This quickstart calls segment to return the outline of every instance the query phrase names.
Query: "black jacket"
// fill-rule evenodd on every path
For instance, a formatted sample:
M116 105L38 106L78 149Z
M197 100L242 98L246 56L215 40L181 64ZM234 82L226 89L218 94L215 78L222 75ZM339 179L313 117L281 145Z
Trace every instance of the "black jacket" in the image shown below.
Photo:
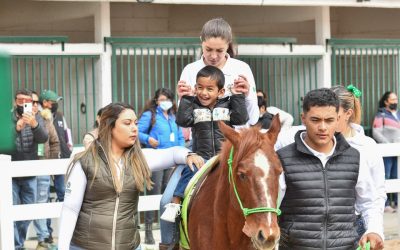
M237 125L244 125L249 119L245 103L245 95L239 94L223 98L218 100L215 106L212 110L209 108L202 105L199 101L197 97L189 96L183 96L180 102L176 118L176 123L182 127L192 127L193 146L192 150L207 160L219 152L221 146L221 142L224 137L218 126L217 122L220 120L225 122L228 126Z
M282 163L287 188L281 206L282 214L279 218L279 223L281 230L279 249L298 249L303 250L320 249L351 250L356 248L355 244L357 240L355 207L356 193L355 187L358 179L360 156L359 152L348 144L342 134L336 134L336 145L334 153L329 159L324 167L319 159L311 153L301 140L300 135L303 131L299 131L295 137L295 142L277 151Z

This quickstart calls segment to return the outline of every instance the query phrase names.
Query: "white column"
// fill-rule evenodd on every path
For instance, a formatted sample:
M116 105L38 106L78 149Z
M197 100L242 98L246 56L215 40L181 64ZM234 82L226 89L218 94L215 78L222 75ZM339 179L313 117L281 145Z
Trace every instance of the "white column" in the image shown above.
M330 21L330 9L327 5L323 7L315 7L315 26L316 44L325 46L325 40L331 38ZM331 87L331 54L329 48L327 52L326 49L322 59L318 63L317 68L318 66L318 87Z
M96 66L96 70L98 73L97 77L97 81L99 85L99 90L100 92L98 96L100 97L99 106L103 107L108 104L112 101L112 86L111 63L111 46L107 45L106 51L100 55L100 59ZM97 4L97 6L94 17L95 25L95 42L103 44L104 42L104 37L108 37L111 36L110 10L110 6L109 2L102 2Z

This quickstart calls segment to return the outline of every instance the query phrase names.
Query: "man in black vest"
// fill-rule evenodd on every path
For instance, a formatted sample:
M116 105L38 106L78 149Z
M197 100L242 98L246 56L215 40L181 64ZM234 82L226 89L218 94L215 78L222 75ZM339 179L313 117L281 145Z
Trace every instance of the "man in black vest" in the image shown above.
M51 110L53 117L53 123L57 133L60 143L60 158L69 158L71 154L72 150L72 142L69 135L67 125L62 113L58 111L58 102L63 99L58 94L51 90L43 90L40 96L40 103L43 108L47 108ZM64 175L54 175L54 186L57 196L58 201L62 202L64 199L65 188L64 181ZM50 225L50 220L48 220L48 227L50 236L47 243L52 243L52 229Z
M304 99L303 106L302 121L307 130L298 131L295 137L295 142L277 151L282 163L284 170L280 183L280 187L283 199L281 205L282 214L279 219L279 223L281 230L281 237L279 245L279 250L294 249L333 249L337 250L356 249L358 243L357 241L355 206L359 208L364 220L366 220L367 230L359 242L362 246L369 240L372 249L383 249L382 235L375 231L371 222L374 214L373 195L368 196L372 181L368 174L364 174L363 170L359 168L360 162L360 155L358 151L350 146L341 134L335 134L338 121L339 99L330 89L318 89L308 92Z

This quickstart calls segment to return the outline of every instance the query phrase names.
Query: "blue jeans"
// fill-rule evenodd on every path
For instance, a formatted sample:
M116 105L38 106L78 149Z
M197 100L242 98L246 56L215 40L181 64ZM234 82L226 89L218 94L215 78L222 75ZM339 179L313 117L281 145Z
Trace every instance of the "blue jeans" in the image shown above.
M187 166L185 165L178 165L171 176L166 188L162 196L160 203L160 215L161 213L162 215L165 210L165 205L171 202L173 195L173 194L180 179L182 171ZM174 240L178 240L179 239L174 239L174 233L175 231L175 236L178 237L179 233L176 226L175 227L175 223L167 222L163 220L160 220L161 242L161 243L166 244L171 244Z
M198 170L197 167L193 166L194 170L192 171L189 166L186 166L183 170L181 174L181 177L174 192L173 196L178 197L180 197L182 200L184 197L184 193L187 186L190 180L195 174Z
M154 184L152 190L146 192L146 195L154 195L161 194L164 190L165 189L167 184L168 184L168 179L172 171L171 170L173 169L164 169L166 170L161 170L152 172L152 176L151 178ZM144 212L145 216L145 224L148 225L153 223L155 216L155 211L146 211L148 212Z
M47 203L49 199L50 177L51 176L38 176L37 179L37 203ZM49 237L49 233L47 225L47 219L38 219L33 221L33 223L37 233L37 237L39 242L44 240Z
M397 179L397 157L383 157L385 169L385 179ZM388 194L388 198L385 205L386 206L390 205L390 201L392 200L396 205L397 203L397 194Z
M36 202L37 188L37 181L36 177L22 177L18 178L12 178L13 192L13 205L24 204L32 204ZM28 221L18 221L14 222L14 243L16 249L23 247L29 225L31 221L27 220Z
M57 195L57 199L59 202L63 202L64 201L65 187L65 183L64 175L54 175L54 187Z
M57 196L57 201L62 202L64 201L65 189L65 176L63 175L54 175L54 186ZM50 237L52 234L53 230L51 226L51 219L47 219L47 226Z

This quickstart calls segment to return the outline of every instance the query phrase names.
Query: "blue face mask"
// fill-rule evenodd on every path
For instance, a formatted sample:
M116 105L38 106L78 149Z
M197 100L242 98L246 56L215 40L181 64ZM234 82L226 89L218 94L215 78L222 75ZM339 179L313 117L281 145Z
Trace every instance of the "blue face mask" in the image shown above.
M173 106L172 102L170 101L161 101L159 105L162 110L167 111Z

